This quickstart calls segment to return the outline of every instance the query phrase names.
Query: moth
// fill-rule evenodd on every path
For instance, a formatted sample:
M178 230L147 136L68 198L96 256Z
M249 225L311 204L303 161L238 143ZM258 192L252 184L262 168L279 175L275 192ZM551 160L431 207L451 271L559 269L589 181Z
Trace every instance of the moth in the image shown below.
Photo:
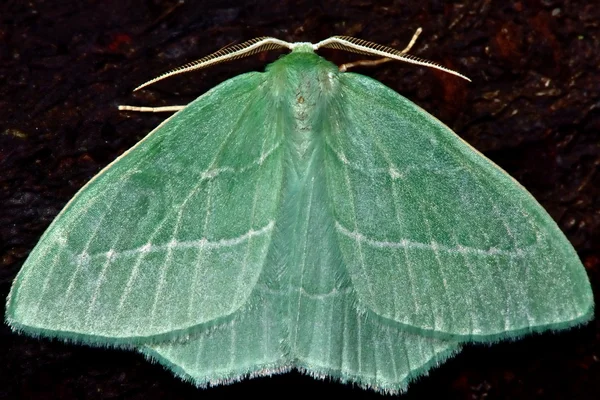
M350 37L333 37L318 43L290 43L272 38L260 38L227 48L150 81L141 88L166 77L275 48L292 50L260 72L251 72L229 79L184 107L169 107L177 112L89 181L61 211L32 251L15 280L7 300L6 321L16 332L95 345L135 348L200 387L297 369L317 377L326 376L383 392L400 392L414 379L458 352L464 343L496 341L542 331L569 328L592 319L593 299L588 277L574 249L547 213L521 185L452 132L449 128L404 97L371 78L345 71L314 53L321 48L341 49L433 67L463 77L459 73L407 54L408 48L401 51Z

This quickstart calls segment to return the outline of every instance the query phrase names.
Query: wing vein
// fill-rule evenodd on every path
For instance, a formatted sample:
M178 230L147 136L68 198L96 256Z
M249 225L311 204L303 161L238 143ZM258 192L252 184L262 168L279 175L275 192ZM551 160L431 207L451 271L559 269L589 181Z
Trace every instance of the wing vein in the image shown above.
M351 211L354 217L355 232L356 230L358 232L356 208L356 200L352 190L352 187L346 163L342 167L344 174L346 189L350 197ZM366 269L362 247L361 241L357 241L357 248L361 265L361 268L363 272L363 277L366 283L373 300L373 294L372 284L367 274ZM347 158L342 150L341 154L343 159L347 159ZM339 140L339 136L341 132L337 132L338 142ZM339 224L335 221L336 226Z
M63 298L63 307L66 307L69 302L74 286L77 275L81 272L82 264L86 263L89 265L90 261L90 257L87 251L99 231L100 227L108 214L112 211L112 207L118 196L114 196L110 200L109 204L106 206L106 210L102 215L95 227L86 244L82 251L76 259L77 264L75 270L70 278L69 283ZM120 189L124 186L137 169L131 168L128 172L119 178ZM81 214L92 206L83 209ZM97 279L96 286L100 284Z

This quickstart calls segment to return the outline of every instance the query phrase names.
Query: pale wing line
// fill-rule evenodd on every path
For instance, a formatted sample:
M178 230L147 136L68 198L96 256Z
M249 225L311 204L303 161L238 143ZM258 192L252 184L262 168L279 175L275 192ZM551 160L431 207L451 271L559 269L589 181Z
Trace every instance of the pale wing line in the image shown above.
M345 371L349 371L346 348L347 349L348 334L347 336L348 326L348 311L350 306L348 301L343 302L344 306L342 333L342 347L340 364L340 368Z
M141 264L145 252L141 252L139 257L136 261L131 272L122 295L119 300L119 304L116 311L119 311L122 309L125 299L133 286L133 281L137 276L140 264ZM174 117L170 117L163 122L133 147L124 153L102 170L102 173L119 160L135 148L136 148L160 128ZM155 236L169 214L167 212L164 217L150 236L150 240ZM139 171L135 168L131 168L131 174ZM143 248L149 247L151 242L148 242ZM96 179L95 176L91 181L86 184L86 186ZM138 165L142 163L141 159ZM117 317L117 313L115 313L115 318Z
M384 170L392 177L392 193L397 194L394 183L394 176L397 175L397 170L389 158L386 152L376 143L377 146L382 153L385 160L390 167ZM399 208L397 204L397 200L396 195L393 200L394 209L394 213L399 226L401 225L399 213ZM412 282L408 282L411 286L411 292L415 305L415 309L418 309L418 303L415 295L413 285L412 287ZM394 294L392 297L394 317L397 315L396 303L396 296ZM356 136L366 136L364 131L357 132ZM392 252L393 259L397 261L397 254L394 252ZM397 266L400 271L399 264L395 266ZM386 242L388 237L385 237ZM333 150L336 154L338 153L334 150Z
M415 310L418 313L420 306L415 292L414 283L412 276L412 271L409 270L413 264L407 263L407 267L408 283L410 287L410 292L414 304ZM391 184L392 188L393 202L394 212L398 226L402 226L399 210L401 210L397 203L398 194L396 189L395 182L392 180ZM402 270L399 257L396 251L392 251L392 256L394 267L396 267L399 274L402 274ZM398 315L398 300L395 292L391 297L392 298L394 319L399 320ZM406 249L404 249L403 251L406 259ZM387 241L387 235L383 238Z
M434 307L431 300L426 295L429 305L429 314L431 315L431 319L432 325L434 330L439 330L439 327L443 326L443 322L440 317L439 313L434 313ZM405 247L403 250L404 257L406 261L408 267L407 269L410 281L414 282L415 279L413 270L415 266L408 254L408 248ZM419 306L414 310L419 312Z
M261 326L263 330L263 341L264 345L263 350L264 360L266 360L269 353L269 349L268 347L271 342L270 331L268 324L269 319L268 314L270 310L270 307L264 306L262 312L262 321Z
M387 340L386 341L389 349L389 353L391 361L394 374L394 380L395 382L399 382L398 375L398 367L396 363L396 355L395 357L393 346L391 334L392 332L388 329L384 332L386 332L386 336ZM407 357L407 363L408 361L408 355ZM395 336L398 337L398 335Z
M265 147L267 137L265 135L265 139L261 148L261 156L251 164L238 170L237 172L243 172L248 169L249 169L255 164L262 165L266 159L280 147L281 141L271 148L266 152L263 151ZM211 193L212 185L210 185L208 190L209 192L207 199L207 214L205 219L203 231L206 231L208 222L208 214L210 205ZM191 312L194 301L196 291L192 290L190 297L190 301L188 305L188 318L191 318ZM207 242L206 240L201 242L201 246L196 260L196 263L200 262L204 249L211 246L206 246ZM196 268L192 282L197 282L198 268ZM256 204L256 192L255 195L253 209L253 211ZM208 171L208 170L202 173L203 178ZM217 176L211 173L212 177ZM254 216L254 210L253 213Z
M353 193L351 187L350 179L346 163L342 167L344 173L346 188L351 199L352 212L354 216L354 220L355 230L358 231L356 210L355 203L355 198ZM373 299L373 292L372 285L368 277L365 264L363 252L362 251L361 242L357 242L358 244L358 250L359 256L364 278L368 288L371 295L371 299ZM346 158L343 152L342 153L343 158Z
M201 370L200 365L200 360L202 356L202 353L204 349L205 345L206 335L199 335L201 336L197 339L198 343L196 347L197 349L197 353L195 358L194 367L195 371L199 371Z
M491 204L493 210L497 217L499 218L507 232L507 234L510 238L517 253L526 253L517 245L517 241L507 221L504 217L498 210L495 203L494 203L490 194L486 189L483 190L486 194L488 204ZM473 178L479 182L478 176L476 175L477 171L467 164ZM526 308L526 316L529 324L532 326L533 319L529 312L529 308ZM534 249L538 247L537 237L537 230L534 226L533 229L536 234L536 241L533 245L527 246ZM527 290L524 290L521 286L521 290L527 300L529 300L529 296L527 296ZM505 320L505 326L509 323ZM486 185L479 185L484 188ZM526 271L528 268L526 265ZM526 282L529 282L528 278ZM528 303L531 304L530 300Z
M120 300L118 310L120 310L133 287L133 283L139 272L139 268L148 251L140 252L128 279L126 286ZM157 226L146 245L142 247L143 249L152 247L151 241L165 223L167 215L166 215ZM226 136L223 140L219 149L216 154L212 164L214 165L214 161L218 156L220 151L223 147L225 142L234 131L234 127ZM236 122L235 126L238 126L243 115L249 107L250 102L248 102L240 117ZM193 191L195 191L200 186L202 181L201 180ZM153 304L153 309L156 302L156 297ZM157 284L160 285L160 280Z
M405 166L402 171L398 170L397 166L390 162L390 166L387 168L380 168L367 169L363 168L356 163L352 162L346 158L345 154L341 153L331 145L332 144L325 138L325 142L327 146L335 155L338 160L343 164L347 166L351 169L361 173L366 176L383 175L389 175L393 181L405 178L407 174L424 171L450 176L456 172L464 170L463 166L450 169L441 169L433 165L413 165Z
M402 342L401 347L404 353L406 358L407 372L402 379L405 380L408 376L412 370L411 363L410 355L408 349L407 350L406 335L403 333L398 333L399 337L401 334L402 338ZM419 343L421 342L419 339Z
M496 270L498 273L498 278L494 279L502 290L504 294L505 305L505 309L501 310L501 311L505 318L504 323L504 331L510 331L511 329L509 319L507 316L511 314L512 296L505 283L501 278L502 274L502 270L498 261L495 262ZM492 205L494 214L498 216L498 212L497 208L495 204ZM509 231L509 236L512 236L512 232ZM504 227L508 229L507 225Z
M242 287L244 282L240 280L242 280L246 271L248 265L248 261L251 247L251 240L248 240L246 252L243 263L241 272L238 277L238 281L239 283L238 287ZM250 219L250 226L252 227L255 221L254 221L257 202L260 177L258 177L254 190L253 201ZM267 141L267 136L265 133L263 142L261 146L261 154L263 154ZM232 307L235 306L235 303L240 301L240 291L238 291L236 297L237 302L232 302ZM261 163L262 166L262 160Z
M176 238L178 234L183 216L184 207L189 200L199 189L201 185L202 179L201 180L185 199L178 207L177 214L177 220L172 235L172 241L168 244L167 253L164 263L160 266L160 275L155 293L153 304L151 311L151 318L152 324L154 327L156 321L155 316L159 299L162 293L163 288L166 283L166 275L170 267L172 256L173 246L176 242ZM213 169L217 161L222 154L230 138L238 132L239 134L240 122L248 111L252 101L248 101L242 111L234 126L232 128L224 138L211 161L206 171ZM210 218L210 208L207 208L207 214L206 219ZM212 177L215 177L219 173L215 173ZM203 233L206 237L206 232Z
M153 304L150 315L152 326L154 327L155 316L158 304L158 300L161 294L164 283L165 285L167 271L171 262L173 249L175 247L179 245L176 239L175 239L179 230L183 216L184 208L191 197L198 191L201 186L201 181L196 186L178 207L177 216L177 221L176 221L172 236L172 240L166 245L167 254L163 263L160 269L160 275L155 293ZM212 186L210 182L208 184ZM208 213L208 207L207 209L207 215Z
M342 347L340 365L340 369L343 370L350 371L351 369L348 365L347 353L348 329L348 320L349 302L345 302L343 323L342 332ZM354 200L352 194L350 190L349 181L349 176L345 166L347 166L342 160L344 172L346 180L346 187L352 198L352 206L354 210L354 208ZM370 285L367 278L363 268L363 274L371 292ZM359 251L363 265L364 267L364 261L362 257L362 253L363 252ZM344 154L342 152L340 160L346 159ZM332 146L329 146L334 153L339 156L335 151ZM351 292L352 285L347 289ZM339 125L336 124L336 126L339 131ZM326 137L324 142L328 143ZM354 211L355 217L356 218L355 209ZM359 248L360 250L360 243Z
M381 361L379 357L379 347L380 337L379 337L382 333L380 329L379 332L374 335L369 337L370 340L365 341L369 341L373 344L374 348L373 361L374 365L373 372L373 378L376 382L378 379L378 365L381 365ZM386 379L385 376L382 375L383 378ZM377 337L374 336L377 335Z
M532 218L529 218L529 214L526 210L522 205L522 201L519 201L521 211L526 217L525 219L535 232L536 238L536 243L541 243L540 240L542 239L540 231L533 223ZM572 313L578 316L584 315L577 312L577 306L575 302L574 297L571 297L571 302L570 302L574 312ZM547 265L552 265L553 263L549 258L547 252L542 252L542 256L546 261ZM563 278L569 281L569 286L573 287L572 281L570 275L567 273L565 273ZM548 241L545 237L543 241L547 248ZM529 271L529 267L527 266L525 271Z
M542 238L546 248L548 247L548 243L547 239L542 237L542 235L539 229L537 229L533 222L532 218L529 218L529 214L522 205L522 201L519 201L521 212L527 216L526 218L527 222L532 228L535 233L536 241L537 243L541 243ZM575 303L575 296L570 296L571 301L570 301L573 312L572 314L579 316L584 315L577 312L577 306ZM548 255L548 252L541 252L543 257L546 261L546 265L553 265L553 264ZM569 286L573 287L570 275L566 273L562 275L564 279L569 281ZM529 267L528 264L525 268L525 273L529 278ZM529 317L529 308L526 313ZM564 269L564 265L562 265L563 271Z
M191 320L193 305L196 298L198 278L199 270L204 266L203 257L206 246L207 240L201 240L195 262L194 275L191 286L190 291L190 297L187 309L188 320ZM203 233L207 230L211 204L212 195L213 181L209 181L207 190L206 211L203 226Z
M250 237L246 245L246 252L242 266L242 270L238 277L238 287L243 287L243 281L241 281L243 278L248 265L248 262L251 246L252 241ZM258 177L257 182L254 189L253 202L250 220L250 226L253 227L258 194L259 184L258 184L260 177ZM229 368L233 370L233 366L235 359L235 340L234 340L236 332L235 326L232 326L231 330L232 332L232 351L230 351L230 357ZM229 311L234 312L233 308L240 300L240 290L236 294L236 301L232 303L232 309ZM267 140L267 135L265 135L263 142L261 146L261 154L263 154L264 150ZM262 166L262 160L261 163Z
M133 255L137 254L138 255L131 270L125 286L119 300L119 304L116 311L120 312L133 287L134 281L138 278L140 267L143 261L148 254L153 251L164 250L164 248L158 249L151 244L153 240L170 216L170 212L166 212L164 216L156 226L145 245L133 250L127 250L117 253L115 257L128 256L129 254ZM118 313L114 313L116 318ZM163 247L169 246L168 244Z
M329 333L327 339L327 346L328 350L327 359L327 365L331 366L332 364L332 340L334 325L333 321L334 309L334 303L335 302L332 301L328 302L330 308L329 313L329 320L328 324L329 328ZM335 285L334 286L333 290L336 290Z
M305 297L315 300L322 300L326 299L330 297L335 297L339 295L342 296L347 294L351 292L351 288L349 287L341 289L341 290L334 287L332 290L326 293L319 293L319 294L307 292L304 288L300 288L300 293Z
M479 300L480 305L484 304L481 291L479 287L480 279L477 279L475 272L471 263L468 258L468 255L462 252L461 255L472 279L475 287L475 291ZM476 328L476 321L479 327L481 325L481 321L474 312L472 312L473 299L469 296L466 296L466 302L468 306L470 321L470 332L478 334L482 332L480 327ZM451 235L458 247L463 247L458 243L458 239L453 231Z
M413 301L416 313L419 314L420 307L415 290L413 273L412 268L412 263L407 260L409 260L407 251L405 248L403 252L407 261L406 270L408 277L408 283L410 286L410 291ZM398 226L403 226L400 216L400 210L401 208L398 203L399 195L394 178L391 182L394 208L396 219ZM398 254L394 251L392 252L398 272L402 274L402 270ZM397 304L397 298L395 294L392 297L394 304L394 319L398 318L396 302ZM393 165L392 163L388 161L389 165ZM388 156L384 152L384 156Z
M77 258L84 258L89 266L90 261L90 256L87 252L92 242L98 233L101 226L107 215L112 211L112 207L118 196L115 195L111 198L106 210L95 227L94 230L82 251ZM83 260L77 263L75 270L70 279L67 289L63 298L64 302L63 307L68 303L75 283L75 280L81 269L84 262ZM119 189L115 192L118 193L123 188L135 171L135 168L131 168L129 173L124 175L120 182Z
M158 224L150 236L147 243L145 245L133 250L128 250L117 253L115 257L128 256L129 254L137 256L132 269L127 280L124 290L119 300L119 304L116 311L121 311L126 299L133 288L133 284L139 273L140 266L144 258L150 253L152 249L156 249L156 246L152 246L151 243L152 239L156 236L164 224L166 220L170 217L170 213L166 212L163 218Z
M515 241L514 236L510 230L506 221L502 215L499 216L506 229L508 234L511 238L513 240L513 244L516 252L518 255L522 250L517 246ZM470 273L475 280L475 274L470 264L468 263L467 256L464 252L461 252L463 258L464 258ZM392 171L395 171L393 164L390 164L390 175L394 178ZM473 176L477 179L476 175L475 175L473 170L468 164L467 166ZM493 205L494 204L491 199L488 192L488 202ZM527 317L531 325L531 318L527 309ZM534 245L529 247L537 247ZM332 151L337 154L335 150ZM377 146L380 147L380 151L382 146ZM457 170L463 169L462 167ZM461 245L458 249L460 250ZM538 232L535 229L533 230ZM384 154L385 156L385 151ZM388 162L389 164L389 159ZM481 299L481 294L480 297Z
M362 319L360 315L356 315L357 323L357 333L358 341L357 339L358 345L357 351L358 367L358 374L360 375L362 371Z
M422 208L421 203L417 200L418 207L421 213L424 222L427 227L428 232L432 242L431 248L438 264L438 270L440 275L442 279L442 283L444 287L445 291L445 297L449 302L449 294L447 282L443 267L437 248L437 243L433 239L432 231L431 229L430 222L427 217ZM372 137L374 145L378 148L387 163L388 163L390 171L396 170L395 166L392 161L391 158L380 141L379 141L377 136L373 135ZM408 191L414 193L411 188L407 185ZM453 311L451 309L451 313L454 319L455 319ZM433 308L431 309L432 313L433 313ZM366 120L369 121L368 117Z
M172 261L172 256L174 244L173 240L167 244L167 253L163 262L160 268L160 273L156 289L152 307L150 313L150 321L152 329L156 329L156 318L155 318L158 305L158 300L162 293L163 288L166 283L166 276L169 268ZM177 223L173 233L174 236L178 229ZM162 325L164 326L164 322Z
M95 288L89 305L84 318L87 324L89 325L92 311L94 307L100 292L100 288L102 284L106 278L106 273L110 264L113 260L114 252L111 248L106 254L106 261L103 266L100 274L98 278L96 287ZM115 241L113 245L117 242Z
M484 303L485 294L483 293L478 284L481 280L477 278L477 275L468 259L467 254L462 253L463 258L475 285L475 289L478 295L480 304L483 305ZM469 308L469 312L473 326L472 325L471 333L481 334L483 332L479 328L475 331L474 323L476 315L471 310L473 309ZM469 168L470 172L471 172L468 176L472 178L476 181L479 181L473 169ZM481 227L477 227L479 234L478 236L485 238L486 236ZM451 234L456 244L460 247L458 239L454 233ZM512 236L506 225L506 221L500 216L501 221L504 223L507 230L510 236ZM490 203L495 210L495 204L491 202L491 198L488 198L488 203ZM518 253L521 250L516 246L514 246L516 252ZM466 234L471 238L473 237L470 231ZM434 207L433 211L437 213L437 211ZM480 185L480 187L485 187L484 185ZM506 325L506 319L505 321L505 327ZM503 287L503 281L502 284Z
M134 249L126 250L119 253L115 252L113 257L116 258L131 256L141 253L148 253L161 252L167 250L169 246L177 249L181 248L185 249L192 248L199 248L202 246L209 249L216 249L226 247L230 247L238 245L255 236L259 236L269 231L273 228L275 222L271 220L268 224L257 230L251 229L245 233L237 237L224 239L220 239L216 241L208 241L204 239L185 241L180 242L176 241L161 245L155 245L151 246L147 244ZM92 257L105 257L107 253L97 253Z
M480 290L477 287L478 280L470 262L467 256L464 252L459 252L463 259L475 286L479 299L480 303L483 304ZM454 233L452 228L445 224L437 211L437 207L434 205L430 208L431 212L438 216L438 222L444 225L448 230L453 238L456 245L455 247L460 250L463 246L459 243L458 239ZM475 317L472 312L469 312L470 322L470 331L472 334L475 330ZM468 306L468 310L472 310L472 300L470 296L466 296L465 301ZM441 268L441 262L440 265Z
M477 293L479 297L480 303L482 303L480 291L477 287L478 280L477 280L471 264L468 259L466 254L464 252L460 252L460 257L461 255L472 279ZM469 316L470 324L469 332L474 334L475 328L475 317L471 311L473 308L473 302L471 296L464 296L467 307ZM449 232L451 233L451 237L453 238L457 248L460 250L463 246L459 244L458 239L450 227ZM439 218L439 213L437 213L436 206L431 206L430 210L433 214L438 216L438 222L443 224L443 220Z
M267 158L271 156L281 145L283 143L278 142L271 148L265 152L261 153L260 157L254 160L246 165L242 167L236 168L225 166L227 167L212 168L208 169L201 173L201 181L208 180L213 178L223 173L242 173L247 171L256 166L261 166Z
M164 121L157 127L153 131L148 134L139 142L119 156L109 164L106 166L80 189L76 195L66 204L56 217L46 232L47 233L54 227L56 222L67 210L73 201L77 199L79 194L101 176L105 174L111 167L140 145L150 137L161 127L173 118L173 115ZM29 274L25 274L21 282L21 286L25 287ZM86 210L96 203L93 198L84 210ZM36 261L43 257L49 249L42 253L35 258ZM66 239L62 235L63 232L61 228L59 238L64 239L64 243L66 243ZM54 270L54 264L49 269L48 274ZM47 235L45 233L42 239ZM48 284L46 282L46 290ZM74 220L78 219L77 216Z
M232 326L230 330L231 334L231 343L229 351L230 362L229 363L229 370L232 370L235 361L236 347L236 329Z
M389 166L386 170L387 170L394 181L398 176L397 170L391 160L386 151L384 151L383 146L374 138L373 138L377 147L380 150ZM340 153L333 148L332 144L327 143L330 148L337 156L344 165L344 169L346 177L346 181L349 189L350 185L349 176L346 167L350 162L343 162L348 159L343 152ZM371 293L371 297L373 298L373 293L370 282L368 280L364 262L364 258L362 255L361 240L356 240L361 258L363 273L365 277ZM439 265L440 275L443 275L441 261L435 247L432 246L429 248L433 250ZM357 236L353 235L346 235L358 239L358 235L363 236L358 233L358 227L356 219L356 212L353 206L353 212L355 216L355 231ZM446 298L447 296L447 284L446 279L442 276L442 282L446 290ZM337 228L341 227L338 221L335 221ZM381 243L391 243L386 241ZM354 206L354 198L352 202Z
M513 243L513 245L517 252L521 251L521 248L517 245L517 241L507 221L501 213L499 213L495 203L492 200L490 193L485 189L483 190L486 194L488 204L492 204L492 210L500 220L506 230L508 235ZM532 326L533 319L529 312L529 308L526 308L526 316L529 324ZM477 175L475 170L469 166L469 168L474 179L480 182ZM521 286L521 291L525 294L527 294L525 290ZM533 248L537 248L537 240L536 243L532 245ZM535 228L533 232L536 232L536 240L537 238L537 231ZM526 295L524 296L527 300L530 297ZM505 319L505 328L508 323ZM486 187L483 185L479 185L484 188ZM529 279L526 279L527 283L529 282ZM532 302L528 301L529 305ZM528 268L526 265L526 271Z
M495 168L499 173L503 175L510 180L512 180L516 187L520 188L527 193L526 189L517 181L496 165L492 163L491 167ZM450 131L455 137L465 144L472 152L481 157L485 159L485 157L478 151L471 146L465 141L461 138ZM539 232L536 226L532 225L532 223L529 218L526 218L527 222L531 225L536 235L536 239L539 240ZM544 257L548 261L547 254L542 253L542 257ZM509 236L511 236L511 232L509 229L508 232ZM525 209L521 206L522 213ZM535 248L538 246L527 246ZM521 201L518 202L521 203ZM507 227L507 225L504 226Z
M174 248L199 248L203 246L205 248L218 248L235 246L244 242L256 236L260 236L272 230L274 226L275 221L270 221L268 224L257 230L252 229L240 236L228 239L223 239L213 242L206 241L206 239L202 239L194 241L180 242L176 242L176 244L172 244L170 243L166 245L154 246L145 251L147 245L135 250L128 250L133 254L138 251L141 251L145 253L160 251L170 246Z
M310 190L310 194L309 201L307 207L307 220L306 231L304 235L304 242L302 258L302 264L300 270L300 276L299 289L303 289L304 271L306 265L307 249L309 223L311 219L311 213L314 190L314 178L311 182ZM300 310L302 297L299 292L297 305L296 312L296 318L294 330L294 349L297 345L298 333L298 329L300 318Z
M447 281L444 272L444 268L439 255L437 248L437 243L433 239L431 224L424 211L422 206L420 202L418 202L418 207L429 232L429 236L432 240L432 245L431 247L438 264L439 268L438 269L440 275L442 279L442 283L445 289L446 299L449 300L448 293L449 293L448 288ZM375 135L373 139L375 145L379 150L382 154L386 162L388 163L390 171L398 171L384 147L379 141ZM392 180L392 186L394 186L394 174L390 173ZM471 325L473 325L472 317L471 319ZM470 302L470 299L467 299L467 302ZM454 314L451 309L451 314ZM410 192L412 190L409 188ZM406 254L406 248L405 251ZM433 307L432 310L433 313Z
M396 218L399 225L401 225L400 218L398 211L400 207L398 205L398 199L400 196L397 189L395 176L398 173L393 173L396 169L387 152L383 151L383 146L375 140L377 146L384 156L389 166L392 188L394 196L393 202L396 213ZM414 273L413 269L414 265L411 260L408 254L408 249L404 247L403 251L404 257L406 261L407 271L411 288L411 295L412 295L416 313L418 313L420 308L414 285ZM429 304L432 317L432 321L435 329L438 327L437 320L438 315L432 311L434 310L431 300ZM398 268L401 273L400 263L394 251L394 256L398 262ZM396 313L394 316L397 317Z
M570 296L573 314L579 317L585 315L585 312L580 314L577 310L578 308L574 296ZM539 229L534 229L536 228L533 222L532 218L528 218L526 219L530 225L534 230L536 237L536 241L540 241L542 235ZM564 275L564 279L569 281L569 287L574 287L570 274L566 273ZM546 251L541 256L545 258L547 265L552 265L552 264ZM525 212L525 207L522 206L522 201L519 201L521 207L522 213L526 214L529 217L529 213ZM548 240L545 236L543 241L547 249L548 246ZM564 271L564 264L562 267Z
M367 243L371 246L379 248L403 248L410 249L433 250L435 245L436 250L459 254L463 253L476 255L484 257L494 257L498 255L512 257L524 257L528 252L522 251L518 253L510 251L493 248L486 250L478 249L465 246L461 246L457 248L440 244L434 241L430 244L426 244L406 239L396 242L379 241L367 237L355 231L351 231L343 226L337 221L335 221L336 228L343 234L359 242ZM534 246L528 246L527 249Z
M92 296L90 303L86 312L85 319L86 323L89 324L89 319L91 318L91 314L96 302L100 292L100 288L102 284L105 280L107 271L114 258L115 253L113 248L120 239L120 234L114 240L112 246L111 244L110 250L105 253L106 260L103 266L100 274L97 280L97 283Z
M390 166L389 169L389 173L394 181L397 174L398 176L397 170L393 164L390 160L385 151L383 151L382 146L378 143L376 143L378 147L386 159L386 160ZM441 261L437 252L437 243L433 242L431 247L434 252L440 268L439 269L441 274L443 275L442 271L443 269ZM347 160L344 154L342 158L334 148L328 143L329 146L342 162L348 165L351 164ZM470 265L468 264L465 253L461 251L461 253L466 262L470 272L473 277L475 276ZM425 222L427 225L431 237L431 231L430 224L427 218L424 218ZM445 287L447 288L446 280L444 277L442 281ZM471 316L471 322L473 325L472 315ZM459 246L459 251L462 250Z
M32 314L37 320L41 303L41 302L48 288L51 277L62 253L58 253L56 257L53 258L53 261L46 274L42 288L39 294L39 300L37 304L36 309ZM78 220L83 215L100 200L100 195L90 201L88 205L82 209L78 216L74 217L73 221ZM68 244L66 238L64 238L62 229L60 229L59 237L63 240L59 240L59 244L63 244L65 245L64 249L71 253L66 246ZM125 174L118 179L123 181L122 185L125 185L125 180L131 176L135 172L135 168L132 168L128 174ZM78 265L72 277L67 290L68 294L72 289L72 281L77 271ZM96 234L103 219L106 214L104 214L103 218L96 228L94 235ZM89 240L87 247L93 238L93 236ZM65 302L67 296L64 296ZM114 199L113 197L111 204ZM65 208L69 205L67 204ZM108 207L109 211L110 207ZM62 212L58 214L62 214Z
M58 234L60 238L65 240L59 240L57 252L53 258L47 273L44 279L44 283L42 284L42 288L39 295L39 300L35 304L35 309L29 314L36 317L30 319L33 321L39 319L39 309L42 303L45 294L48 288L50 279L53 273L54 269L58 263L58 261L62 255L63 246L66 244L66 238L63 237L61 232ZM26 286L27 280L23 279L21 285ZM44 255L48 254L48 251L44 251ZM46 245L47 249L51 249L51 247ZM29 270L27 275L25 276L29 275Z

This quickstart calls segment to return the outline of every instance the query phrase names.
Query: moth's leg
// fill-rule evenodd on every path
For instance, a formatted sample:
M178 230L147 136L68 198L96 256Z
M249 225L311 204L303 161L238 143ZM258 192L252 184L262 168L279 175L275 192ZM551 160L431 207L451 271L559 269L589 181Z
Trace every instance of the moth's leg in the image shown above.
M118 109L122 111L148 112L176 112L181 110L187 106L184 105L171 106L155 107L143 107L124 105L118 105Z

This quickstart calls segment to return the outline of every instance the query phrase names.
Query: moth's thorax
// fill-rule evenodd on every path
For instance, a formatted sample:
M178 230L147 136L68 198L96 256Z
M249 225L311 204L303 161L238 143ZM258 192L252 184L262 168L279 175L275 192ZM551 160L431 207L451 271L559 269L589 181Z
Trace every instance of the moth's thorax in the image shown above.
M314 53L306 52L294 52L281 58L268 66L266 72L271 83L271 94L280 102L288 102L293 101L298 104L310 104L316 101L328 101L337 91L338 77L340 73L337 66Z
M340 72L334 64L309 51L295 51L271 64L267 69L272 86L271 94L274 98L275 102L292 117L286 121L290 128L285 129L287 142L290 154L299 176L305 175L310 168L312 159L322 143L319 128L327 114L327 110L331 100L338 90Z

